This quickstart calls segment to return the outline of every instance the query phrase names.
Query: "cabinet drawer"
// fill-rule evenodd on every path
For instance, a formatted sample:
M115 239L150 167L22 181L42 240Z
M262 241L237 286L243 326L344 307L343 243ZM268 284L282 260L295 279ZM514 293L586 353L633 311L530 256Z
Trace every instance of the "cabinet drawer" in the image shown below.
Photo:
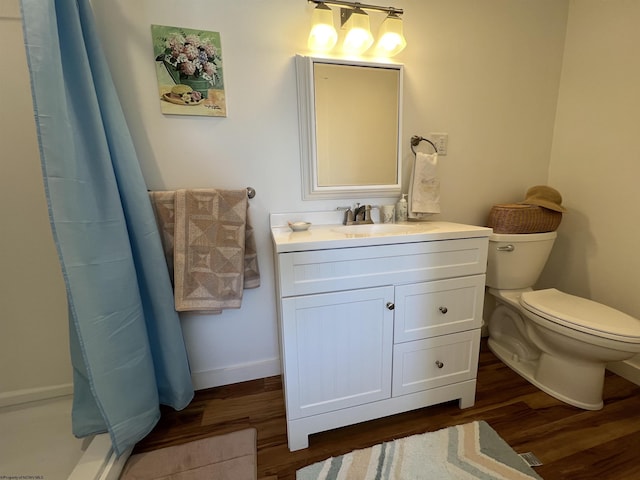
M396 284L403 284L469 275L484 274L486 267L488 237L474 238L339 249L283 253L277 255L280 286L280 292L283 297Z
M395 309L394 342L399 343L468 330L481 327L482 321L482 312L484 297L485 275L480 275L398 286L395 291Z
M480 338L480 329L464 332L395 345L393 355L393 370L392 393L394 397L476 378L477 372Z

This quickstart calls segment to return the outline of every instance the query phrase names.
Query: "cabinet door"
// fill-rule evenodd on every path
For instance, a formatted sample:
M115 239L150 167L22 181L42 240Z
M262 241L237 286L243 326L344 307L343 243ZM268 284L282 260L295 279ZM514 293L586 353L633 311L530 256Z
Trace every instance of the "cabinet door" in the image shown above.
M282 323L283 363L288 419L293 419L390 398L393 332L393 311L387 308L387 302L393 302L393 287L379 287L367 289L287 298L282 300Z
M427 338L481 327L485 278L484 274L472 276L397 286L395 296L395 323L394 342L398 343Z

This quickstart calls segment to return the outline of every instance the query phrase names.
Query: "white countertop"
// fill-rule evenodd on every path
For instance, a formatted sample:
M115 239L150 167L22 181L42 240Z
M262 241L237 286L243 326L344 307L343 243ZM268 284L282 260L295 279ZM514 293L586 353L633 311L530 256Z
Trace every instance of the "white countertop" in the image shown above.
M271 214L270 221L273 242L277 253L381 245L467 238L487 237L493 232L490 228L456 223L436 221L395 223L396 227L389 227L395 231L388 231L385 226L390 224L376 224L371 232L362 232L357 228L342 225L341 220L344 212L326 212L285 213ZM308 231L294 232L288 226L287 221L295 222L300 221L312 222Z

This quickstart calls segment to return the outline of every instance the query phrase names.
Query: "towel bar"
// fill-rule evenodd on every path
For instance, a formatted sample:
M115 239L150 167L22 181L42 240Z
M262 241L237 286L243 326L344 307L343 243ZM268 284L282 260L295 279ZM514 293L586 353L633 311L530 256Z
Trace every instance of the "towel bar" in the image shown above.
M246 187L247 193L247 195L249 199L253 199L255 197L256 193L255 189L251 187ZM151 192L151 190L147 189L147 192Z
M438 151L436 145L430 140L421 136L417 136L415 135L411 137L411 149L414 155L416 154L414 147L418 145L421 141L424 141L428 143L434 148L436 154Z

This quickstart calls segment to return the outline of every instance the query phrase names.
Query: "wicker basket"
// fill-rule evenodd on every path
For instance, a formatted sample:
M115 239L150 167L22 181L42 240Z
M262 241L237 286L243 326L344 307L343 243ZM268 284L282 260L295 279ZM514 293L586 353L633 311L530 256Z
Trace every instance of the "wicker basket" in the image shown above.
M557 229L562 219L562 213L534 205L516 204L499 204L492 207L489 215L488 226L493 229L494 233L510 234L523 233L540 233L554 231Z

